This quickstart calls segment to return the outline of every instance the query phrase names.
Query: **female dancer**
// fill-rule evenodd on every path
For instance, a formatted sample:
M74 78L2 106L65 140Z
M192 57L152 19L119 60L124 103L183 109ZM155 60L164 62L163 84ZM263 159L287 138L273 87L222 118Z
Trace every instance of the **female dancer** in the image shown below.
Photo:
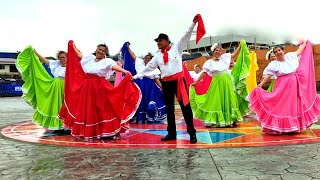
M242 120L242 116L247 114L249 112L248 103L246 96L248 92L246 84L246 78L248 74L250 62L249 52L244 41L242 40L236 50L232 54L228 53L222 54L222 46L217 46L213 48L213 59L207 60L203 66L203 72L200 76L197 81L192 84L194 86L206 76L206 74L212 76L212 80L210 86L205 94L201 95L196 94L195 87L190 87L190 102L195 118L204 121L207 127L226 127L230 125L236 126L238 121ZM230 75L227 71L230 65L231 59L237 56L237 55L240 52L236 63Z
M195 64L194 67L194 71L191 71L189 72L191 77L192 77L193 81L195 81L200 77L201 73L201 67L197 64Z
M58 133L63 132L63 123L58 118L58 114L63 103L64 85L65 68L66 62L66 57L67 53L63 51L59 51L57 56L59 60L48 60L42 56L29 45L25 50L20 53L17 59L16 65L21 74L24 81L22 98L30 105L36 110L33 116L33 119L35 123L45 128L53 130ZM41 61L50 66L51 72L54 76L54 78L50 76L42 65Z
M138 109L136 113L137 118L136 122L142 121L144 124L146 121L153 122L157 122L165 120L167 116L165 108L165 102L164 104L163 94L161 90L162 86L159 79L160 77L160 69L156 69L150 72L145 73L143 79L139 79L135 80L135 81L140 88L142 95L142 99ZM134 65L136 72L142 71L152 58L152 55L150 54L145 55L144 60L140 58L136 57L136 56L132 51L129 46L129 42L126 42L121 50L123 55L130 53L130 59L124 59L125 64L130 63ZM125 58L129 56L123 56ZM129 66L131 65L126 65Z
M285 54L282 46L275 46L273 51L277 59L269 63L265 70L267 75L258 86L258 88L254 89L249 96L250 107L257 115L258 120L261 121L262 131L266 133L277 134L282 134L292 132L300 132L310 126L317 121L317 115L320 115L320 99L316 92L314 66L312 47L311 43L308 41L304 41L297 51ZM277 80L275 84L272 92L267 92L261 88L273 75L277 76ZM301 54L301 58L300 65L298 58Z
M120 132L126 131L129 128L127 123L134 114L138 106L141 99L141 93L137 85L131 81L131 74L117 65L116 62L111 59L106 57L108 54L108 47L104 44L98 45L95 53L84 57L81 52L74 45L73 41L69 41L68 50L68 62L66 74L65 95L65 99L64 104L59 114L60 118L64 121L65 128L71 129L71 135L77 138L83 137L86 141L94 138L109 137L114 137L114 139L120 139ZM107 80L115 71L119 71L127 74L126 76L117 87L113 87Z

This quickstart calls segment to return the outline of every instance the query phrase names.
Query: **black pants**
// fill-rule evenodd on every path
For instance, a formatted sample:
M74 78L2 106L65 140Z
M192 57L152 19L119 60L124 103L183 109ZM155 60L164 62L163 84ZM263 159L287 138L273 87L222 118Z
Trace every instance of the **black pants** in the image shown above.
M174 99L177 94L177 81L162 81L163 93L166 107L167 117L167 123L168 123L167 127L168 135L172 136L176 136L176 131L175 112L174 114L175 108ZM196 132L193 122L193 115L191 107L190 108L190 103L185 106L183 105L182 98L179 102L185 121L187 125L187 131L190 135L194 135Z

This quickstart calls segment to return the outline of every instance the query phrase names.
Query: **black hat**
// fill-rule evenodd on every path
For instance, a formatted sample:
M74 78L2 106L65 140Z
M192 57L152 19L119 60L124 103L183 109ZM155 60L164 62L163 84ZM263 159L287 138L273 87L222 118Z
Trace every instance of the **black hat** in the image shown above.
M160 33L159 35L155 40L157 43L159 39L163 39L169 41L170 44L171 40L170 42L168 35L164 34L165 33Z

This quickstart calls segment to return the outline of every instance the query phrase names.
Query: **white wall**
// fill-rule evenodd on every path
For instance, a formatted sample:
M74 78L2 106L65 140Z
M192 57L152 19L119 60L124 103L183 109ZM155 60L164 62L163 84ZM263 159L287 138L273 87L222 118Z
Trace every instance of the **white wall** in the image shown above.
M4 65L5 67L5 69L0 69L0 74L1 74L8 73L6 74L10 73L10 65Z

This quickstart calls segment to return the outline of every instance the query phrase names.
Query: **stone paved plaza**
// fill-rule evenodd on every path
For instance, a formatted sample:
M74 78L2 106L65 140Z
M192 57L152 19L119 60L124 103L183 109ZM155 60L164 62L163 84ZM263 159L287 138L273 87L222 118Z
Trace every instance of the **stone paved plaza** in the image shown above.
M320 144L312 144L243 148L188 149L113 149L83 148L35 144L13 140L6 138L0 135L0 179L8 180L15 179L126 179L130 180L141 179L188 179L192 180L201 179L229 179L270 180L272 179L297 180L320 179ZM0 128L16 122L31 120L33 112L31 107L18 97L10 97L6 98L0 98Z

